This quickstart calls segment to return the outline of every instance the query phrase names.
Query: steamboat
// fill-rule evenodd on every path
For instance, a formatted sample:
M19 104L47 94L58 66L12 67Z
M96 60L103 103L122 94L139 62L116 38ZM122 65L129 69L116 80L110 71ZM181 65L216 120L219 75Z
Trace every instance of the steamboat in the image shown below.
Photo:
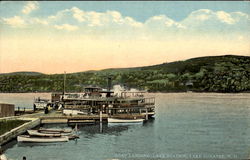
M65 93L67 92L59 93L52 93L50 106L57 109L62 110L62 114L67 116L80 115L92 116L101 114L111 119L107 122L113 123L111 122L133 122L132 119L136 122L136 119L142 119L147 120L155 115L155 98L148 96L147 91L128 91L124 90L116 92L113 90L111 90L111 80L109 77L108 81L108 85L107 89L102 88L94 86L85 87L83 92L79 93ZM118 119L117 121L114 119Z

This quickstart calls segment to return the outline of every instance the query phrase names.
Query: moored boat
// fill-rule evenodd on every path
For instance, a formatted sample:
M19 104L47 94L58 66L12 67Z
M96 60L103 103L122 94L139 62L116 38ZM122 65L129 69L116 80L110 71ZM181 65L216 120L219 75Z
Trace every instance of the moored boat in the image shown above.
M108 118L108 123L141 123L145 120L143 119L124 119L112 118Z
M53 134L64 133L70 133L74 130L70 129L66 129L54 128L40 128L38 131L38 132L51 134L55 133Z
M80 137L72 132L73 133L42 133L37 131L39 130L27 130L27 132L28 132L30 136L45 137L57 137L66 136L70 139L69 140L75 139Z
M39 97L35 99L34 98L34 103L33 104L34 110L41 109L45 109L45 107L47 107L50 103L48 99L42 99Z
M46 143L61 142L65 142L69 141L69 138L66 136L56 137L50 138L52 137L32 137L28 135L21 135L17 137L17 141L20 142L26 142L41 143Z
M30 134L28 135L34 136L49 137L56 137L65 136L74 135L71 133L48 133L38 132L38 130L28 130L26 131Z

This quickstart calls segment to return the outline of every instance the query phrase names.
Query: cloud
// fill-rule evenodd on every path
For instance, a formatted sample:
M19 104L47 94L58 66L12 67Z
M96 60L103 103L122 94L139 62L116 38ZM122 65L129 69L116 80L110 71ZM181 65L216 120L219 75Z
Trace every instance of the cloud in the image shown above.
M48 25L48 21L43 19L37 18L33 18L33 20L32 18L30 22L33 24L37 24Z
M236 22L232 17L231 15L223 11L219 11L218 13L217 11L217 16L220 21L221 19L221 22L229 24L234 24Z
M39 6L38 2L34 1L31 1L27 2L27 4L23 7L22 12L24 14L28 14L34 10L36 10L40 7Z
M78 8L77 7L73 7L71 10L73 13L73 18L74 18L80 22L81 22L85 21L84 14L84 12Z
M232 31L249 31L248 27L250 23L249 15L246 14L241 12L233 12L229 13L222 11L218 11L216 12L211 10L205 9L199 9L201 10L194 11L186 18L181 22L180 21L181 24L186 26L190 29L192 30L205 31L217 31L221 32L223 29L225 32Z
M25 20L18 16L13 16L15 17L7 18L3 18L4 23L10 25L12 27L21 27L21 28L26 26Z
M249 15L241 12L234 12L230 13L222 11L214 11L206 9L195 11L191 13L182 21L177 21L165 15L155 15L148 18L145 22L141 22L131 17L125 16L117 11L107 11L103 12L87 11L82 10L76 7L62 10L54 14L47 17L37 17L23 14L9 17L0 18L0 27L5 33L5 28L12 27L19 27L20 29L13 28L9 30L6 29L6 34L2 34L2 39L3 52L7 53L3 62L10 63L16 63L16 66L2 64L8 67L4 70L20 69L23 64L28 68L33 65L30 63L39 58L39 64L41 71L44 71L43 64L47 63L52 59L56 60L54 67L50 67L50 72L61 72L62 64L67 67L62 69L74 72L83 69L97 69L115 67L126 67L137 66L161 63L163 59L170 61L199 56L204 56L233 53L234 54L245 55L249 54L249 21ZM104 58L109 59L110 63L102 63ZM19 32L24 26L29 29ZM81 59L85 59L85 63L80 63ZM13 33L18 36L8 36ZM29 36L23 35L23 33L29 34ZM96 63L92 63L94 58ZM81 66L73 64L83 64Z
M120 12L116 11L97 12L93 11L84 11L77 7L72 7L72 8L63 10L58 12L54 15L49 16L50 22L55 25L65 24L69 24L77 26L86 33L96 33L110 35L120 34L141 35L158 36L162 35L179 34L190 34L196 32L208 34L211 32L225 32L223 33L239 31L241 32L248 31L247 27L249 23L249 17L247 14L240 12L234 12L230 13L222 11L214 11L207 9L202 9L191 12L184 20L180 21L176 21L170 18L165 15L156 15L148 18L144 23L137 21L131 17L123 16Z
M148 19L145 23L146 26L152 29L160 29L158 28L163 29L172 28L179 29L183 29L187 28L180 23L175 21L164 15L157 15L159 16L154 16Z
M49 25L48 21L45 19L38 18L26 17L14 16L15 17L3 18L2 19L3 23L9 25L14 28L25 28L31 25L40 25L41 28L41 25L47 25L45 26Z
M140 22L129 16L123 16L120 12L107 10L106 12L84 11L77 7L72 7L60 11L43 19L37 17L25 16L17 16L10 18L4 18L4 23L13 26L44 25L56 29L68 31L74 31L79 30L83 34L98 36L109 36L110 38L119 37L138 37L140 36L147 39L149 37L162 38L180 35L187 35L192 36L195 34L204 34L208 35L212 33L230 34L239 32L240 34L249 32L250 19L248 14L240 12L213 11L208 9L202 9L191 12L186 18L181 21L177 21L168 17L167 15L155 15L149 18L144 22ZM28 2L24 8L26 14L33 10L38 8L38 2Z
M125 27L140 27L144 24L135 20L131 17L123 17L120 12L116 11L97 12L93 11L84 11L76 7L72 7L71 9L67 9L60 11L57 12L56 15L52 15L47 18L52 22L50 23L62 23L81 24L81 26L90 27L118 27L116 26Z
M78 28L79 27L72 25L68 24L64 24L62 25L54 25L54 29L55 28L59 30L73 31L77 30Z

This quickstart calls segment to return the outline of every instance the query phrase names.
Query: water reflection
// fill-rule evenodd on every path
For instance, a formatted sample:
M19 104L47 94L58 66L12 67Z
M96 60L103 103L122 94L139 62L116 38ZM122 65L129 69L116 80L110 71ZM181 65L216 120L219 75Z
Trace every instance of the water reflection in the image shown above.
M105 135L105 134L109 135L113 135L117 136L122 135L122 133L131 129L132 129L145 126L146 127L150 125L153 125L154 119L150 119L149 121L142 123L108 123L103 123L102 126L102 132L100 132L100 124L92 125L78 125L78 128L81 134L80 135L80 136L83 135L88 138L94 138L97 133L97 135L101 134Z
M27 142L23 143L18 143L17 141L17 146L20 147L29 147L33 148L31 147L42 146L58 146L61 145L59 146L65 145L62 143L68 143L66 142L60 142L46 143L31 143Z

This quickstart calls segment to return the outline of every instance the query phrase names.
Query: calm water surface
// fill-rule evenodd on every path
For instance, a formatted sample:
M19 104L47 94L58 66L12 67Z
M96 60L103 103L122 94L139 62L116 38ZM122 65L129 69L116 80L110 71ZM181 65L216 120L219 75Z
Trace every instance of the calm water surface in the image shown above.
M206 93L172 93L162 94L159 93L155 94L149 94L156 97L156 118L140 125L103 125L103 132L100 133L99 125L80 126L80 139L64 143L44 144L23 144L12 141L4 147L9 147L6 152L6 155L13 160L22 159L22 156L26 156L28 160L115 160L172 159L246 159L250 157L250 94L228 94ZM28 106L32 107L33 98L39 96L39 94L32 94L0 94L0 101L18 104L23 107ZM45 97L49 98L51 94L40 94L40 97ZM54 125L48 127L65 127L62 125L58 126Z
M51 93L0 93L0 103L10 103L15 105L15 108L19 108L17 107L24 108L32 108L33 110L33 105L34 99L39 97L42 98L47 99L51 99Z

